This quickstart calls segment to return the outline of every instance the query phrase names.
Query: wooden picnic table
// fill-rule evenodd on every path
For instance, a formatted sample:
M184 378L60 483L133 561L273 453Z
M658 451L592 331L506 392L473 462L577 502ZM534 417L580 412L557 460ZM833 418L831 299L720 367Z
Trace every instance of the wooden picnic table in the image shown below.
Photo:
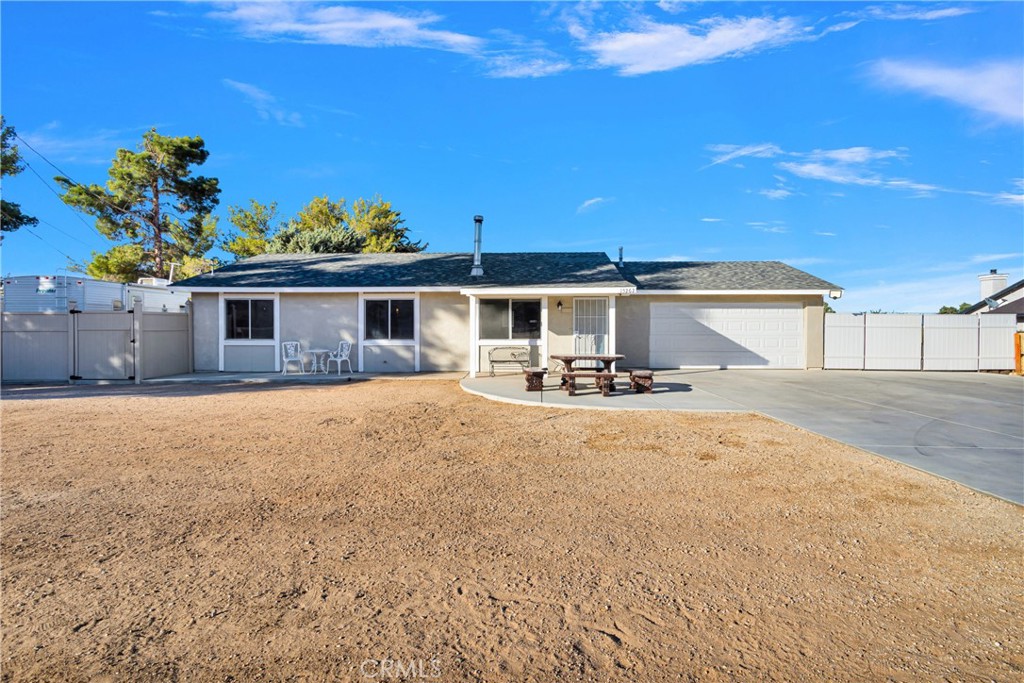
M597 361L603 364L602 372L613 372L614 363L619 360L623 360L626 356L619 354L563 354L559 355L551 355L550 358L560 361L565 365L565 373L574 373L573 364L579 361Z
M602 395L607 396L615 390L615 375L613 369L614 363L626 357L620 354L561 354L549 356L554 360L561 361L565 366L562 373L560 389L567 390L570 396L575 395L577 377L594 378L596 387L601 389ZM600 362L604 367L600 370L577 370L573 368L573 364L581 361L591 361Z

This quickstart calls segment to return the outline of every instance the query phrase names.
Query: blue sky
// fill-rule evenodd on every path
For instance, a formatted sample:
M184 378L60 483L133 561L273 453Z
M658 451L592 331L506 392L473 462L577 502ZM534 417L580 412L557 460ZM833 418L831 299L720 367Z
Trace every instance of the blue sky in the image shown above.
M625 250L627 260L782 260L847 288L836 310L936 311L939 305L978 301L978 275L994 268L1020 280L1024 248L1024 3L458 3L68 3L2 2L2 112L31 147L78 182L103 182L117 147L135 147L146 130L203 137L211 155L201 173L220 178L222 228L230 205L276 201L288 217L314 196L388 198L432 251L471 251L474 214L484 214L484 251ZM53 167L22 144L29 171L4 181L4 196L42 220L37 227L4 237L2 274L48 274L111 245L54 195Z

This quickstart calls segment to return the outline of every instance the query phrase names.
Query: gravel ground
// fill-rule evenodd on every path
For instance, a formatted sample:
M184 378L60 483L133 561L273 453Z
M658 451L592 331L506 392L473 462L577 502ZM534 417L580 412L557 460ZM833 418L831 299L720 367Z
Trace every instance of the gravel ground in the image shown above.
M318 681L322 680L569 681L1021 680L1024 675L1024 562L1021 508L756 415L570 411L498 404L462 393L455 382L370 382L340 386L33 388L6 391L2 405L2 641L2 681Z

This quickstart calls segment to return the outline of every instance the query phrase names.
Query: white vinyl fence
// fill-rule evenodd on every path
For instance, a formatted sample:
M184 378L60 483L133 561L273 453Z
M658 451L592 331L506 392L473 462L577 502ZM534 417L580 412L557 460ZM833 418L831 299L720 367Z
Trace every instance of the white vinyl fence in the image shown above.
M119 380L139 382L143 379L192 372L191 317L189 312L147 312L137 309L122 312L28 313L3 313L0 322L0 379L5 383L62 382L80 380Z
M825 316L825 354L824 365L826 369L965 371L991 370L1013 370L1015 366L1014 351L1015 315L859 314L830 313Z

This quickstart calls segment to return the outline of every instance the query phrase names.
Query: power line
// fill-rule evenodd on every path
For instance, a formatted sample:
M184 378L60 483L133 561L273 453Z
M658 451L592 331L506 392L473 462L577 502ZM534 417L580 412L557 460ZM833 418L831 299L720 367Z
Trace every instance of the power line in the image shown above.
M26 161L23 158L22 160L25 165L57 198L61 200L62 205L66 206L81 222L102 238L106 239L94 226L90 224L76 211L65 203L64 202L59 192L58 192Z
M48 241L36 233L26 226L22 226L20 227L41 241L46 245L66 258L70 261L74 260L73 258L48 242ZM12 218L7 214L3 214L9 219Z

